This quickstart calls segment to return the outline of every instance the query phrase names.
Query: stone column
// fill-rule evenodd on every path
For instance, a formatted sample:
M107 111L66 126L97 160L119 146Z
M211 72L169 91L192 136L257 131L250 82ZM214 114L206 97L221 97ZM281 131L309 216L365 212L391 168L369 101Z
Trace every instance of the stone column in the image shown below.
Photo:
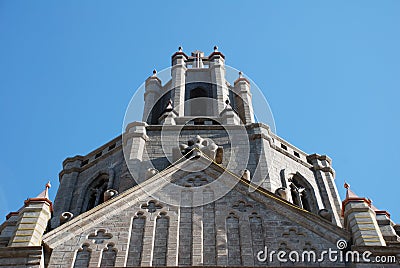
M222 124L227 125L240 125L240 119L236 113L234 111L231 106L227 105L227 106L220 114L221 119L222 117Z
M161 86L161 81L156 75L156 70L153 70L153 75L148 78L145 82L145 88L144 99L145 103L142 120L144 122L150 123L151 118L149 118L152 109L156 103L161 93L162 85Z
M312 169L314 173L315 178L319 188L319 192L325 208L331 211L333 216L333 222L337 225L341 227L342 225L340 218L340 199L334 180L335 173L331 165L331 160L328 156L324 155L314 154L307 156L307 160L313 165Z
M213 114L220 114L225 108L225 101L229 99L229 90L226 85L225 74L226 70L225 69L225 57L222 53L217 50L217 47L214 47L214 52L210 54L209 58L209 62L210 66L209 66L211 73L211 82L216 86L217 90L217 110Z
M125 147L124 152L127 163L130 172L134 177L138 181L141 170L141 165L143 158L145 147L146 141L149 139L146 133L146 129L147 125L145 122L132 122L127 126L126 131L124 135L124 145Z
M59 226L59 219L62 213L66 212L70 212L72 199L75 187L76 186L83 159L83 156L76 156L72 158L67 158L63 163L63 170L60 172L59 179L60 184L59 189L63 189L63 191L58 191L55 199L54 206L54 211L53 216L51 220L51 226L53 229Z
M187 68L186 67L186 62L187 58L188 58L186 54L182 52L182 48L180 47L178 52L175 53L172 57L172 67L171 71L172 81L172 87L174 90L174 99L173 103L174 109L178 116L180 117L184 116L184 112L185 90L185 76Z
M254 137L254 144L256 144L257 151L252 152L252 157L254 157L257 164L255 169L251 173L252 174L251 182L257 186L261 186L269 191L274 192L277 188L281 187L281 182L276 178L271 179L269 172L270 165L272 165L271 160L274 156L274 151L272 147L271 149L272 139L270 133L269 127L265 125L260 125ZM255 189L249 187L249 191L253 192Z
M252 96L250 92L250 83L247 79L242 76L241 72L239 72L239 77L234 83L234 87L235 93L237 93L241 99L241 101L243 104L242 111L244 118L244 124L250 124L255 122L254 118L254 114L252 102Z

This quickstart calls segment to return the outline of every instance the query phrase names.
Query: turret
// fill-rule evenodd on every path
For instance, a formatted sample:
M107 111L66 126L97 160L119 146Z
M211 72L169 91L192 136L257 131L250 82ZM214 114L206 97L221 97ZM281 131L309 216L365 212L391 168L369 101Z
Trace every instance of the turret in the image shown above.
M153 75L148 78L145 82L145 89L144 98L145 104L144 108L142 121L147 122L149 118L152 109L160 96L162 87L161 82L161 81L157 76L157 71L153 69Z
M172 67L171 71L172 81L172 87L175 91L173 103L174 103L174 109L178 116L184 116L184 112L185 90L185 74L187 69L186 66L186 61L189 57L182 51L182 47L179 47L179 50L172 57Z
M217 110L218 114L222 112L225 108L225 103L229 96L229 90L227 87L225 79L226 70L225 67L225 57L222 53L218 51L218 46L214 46L214 51L208 56L211 74L211 81L216 87L217 95L216 93L217 101Z
M354 244L358 246L386 246L386 243L384 239L376 218L376 214L371 205L371 200L364 197L359 197L350 189L350 185L345 182L346 193L346 197L342 204L342 212L344 219L344 225L351 233L353 240Z
M30 198L25 201L24 206L20 211L18 216L18 220L15 232L9 243L10 248L11 247L41 246L42 238L47 226L49 219L50 221L52 210L52 203L49 199L48 192L49 187L50 189L50 183L46 183L46 189L35 198Z
M241 104L238 112L242 115L242 120L244 121L243 123L247 124L254 123L254 114L252 102L252 96L250 90L250 82L244 76L243 78L242 72L239 72L239 77L234 83L234 89L235 93L239 96Z

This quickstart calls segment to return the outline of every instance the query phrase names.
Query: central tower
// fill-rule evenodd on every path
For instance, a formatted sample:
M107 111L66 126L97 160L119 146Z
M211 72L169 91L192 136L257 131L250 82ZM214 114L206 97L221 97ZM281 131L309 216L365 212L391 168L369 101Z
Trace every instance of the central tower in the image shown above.
M147 79L145 85L145 107L143 113L143 121L151 125L166 124L176 125L189 124L247 124L254 123L254 116L250 90L250 82L240 74L238 79L231 85L226 79L225 57L215 46L213 51L208 57L202 52L197 50L191 53L191 56L186 55L180 47L178 52L174 53L172 57L171 80L164 85L160 81L155 70L152 76Z
M225 64L225 57L216 46L210 56L205 56L203 52L196 50L189 56L180 49L171 56L170 78L163 81L156 71L145 80L144 105L142 121L128 123L123 138L125 146L125 157L129 171L137 183L141 183L175 163L192 149L203 148L211 158L224 167L239 176L245 176L250 182L275 194L301 208L316 214L322 213L336 225L341 226L339 197L334 181L334 171L331 167L331 160L325 156L307 154L287 142L272 132L269 126L255 121L250 81L239 71L235 80L228 79L227 68L233 69Z

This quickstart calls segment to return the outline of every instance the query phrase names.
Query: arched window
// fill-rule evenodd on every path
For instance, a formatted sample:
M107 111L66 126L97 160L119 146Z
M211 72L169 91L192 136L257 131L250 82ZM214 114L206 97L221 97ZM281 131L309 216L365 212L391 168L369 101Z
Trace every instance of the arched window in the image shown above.
M129 245L127 264L127 266L140 266L142 257L143 245L143 241L146 221L146 217L145 217L143 212L139 211L135 217L133 219L131 229L131 235Z
M76 268L82 268L89 267L89 265L91 254L91 249L90 249L88 244L83 244L81 248L80 247L76 253L76 255L74 265L73 267Z
M109 178L107 174L102 174L92 182L87 189L86 196L86 197L83 204L83 212L87 211L104 202L104 194L107 189Z
M106 248L103 250L102 255L100 266L101 267L114 267L116 259L117 251L117 250L114 246L114 244L108 244Z
M234 213L230 213L226 219L226 232L227 238L228 260L228 265L231 266L241 266L242 264L242 257L241 246L240 239L241 241L240 232L240 228L239 219Z
M169 235L169 218L166 214L166 212L160 212L159 216L157 216L156 222L155 235L154 233L153 259L152 266L166 266L167 264L168 239Z
M297 172L290 180L289 178L290 183L290 187L292 200L294 204L308 211L316 213L317 207L316 200L313 188L309 182L303 177L298 173Z

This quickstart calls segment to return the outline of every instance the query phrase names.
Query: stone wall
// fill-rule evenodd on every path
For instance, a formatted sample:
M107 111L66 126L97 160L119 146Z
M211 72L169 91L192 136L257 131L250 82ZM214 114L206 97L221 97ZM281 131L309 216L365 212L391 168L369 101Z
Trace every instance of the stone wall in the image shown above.
M143 161L136 162L133 166L138 177L133 178L129 171L123 157L121 136L97 149L86 156L78 156L68 159L64 163L64 168L60 175L61 182L54 205L55 211L51 226L55 229L59 224L59 216L66 211L73 213L75 217L85 211L84 204L88 194L90 184L102 174L106 174L112 182L107 188L116 190L120 193L147 179L147 172L149 168L154 168L160 171L166 168L173 162L172 155L172 148L184 143L198 135L202 137L211 139L218 145L223 147L223 160L222 165L240 176L245 168L251 172L252 182L260 181L259 185L268 190L274 192L290 179L294 174L298 173L308 181L314 190L317 206L316 211L323 208L332 208L338 212L339 208L338 196L334 196L319 185L317 175L312 170L313 165L307 162L307 155L275 135L269 132L268 127L261 124L254 124L246 126L220 126L216 125L186 126L146 126L148 139L145 144L143 155ZM333 190L337 191L333 183ZM112 151L108 149L113 145ZM282 149L282 143L286 149ZM336 199L336 207L333 203Z
M91 253L83 255L92 266L101 262L105 251L111 247L116 252L115 266L124 266L128 263L136 265L148 266L165 265L171 266L182 265L242 265L247 266L266 265L257 261L256 254L266 246L272 250L298 250L311 249L317 252L331 248L336 248L335 241L343 236L346 237L346 232L328 232L322 229L317 229L301 219L296 219L296 208L287 208L283 205L277 205L271 200L258 193L253 193L251 198L243 193L249 189L242 185L237 185L234 189L222 198L212 203L199 207L192 208L171 206L138 196L139 200L135 203L130 201L131 206L115 213L109 213L108 208L104 207L100 219L92 218L90 225L80 224L80 228L70 227L77 233L74 237L55 246L52 251L49 267L71 267L71 264L76 263L75 267L81 267L79 263L86 263L82 258L82 250ZM184 202L190 202L190 186L184 198ZM45 237L45 243L51 246L53 242ZM279 265L279 261L275 260L268 265ZM330 229L340 229L328 223ZM62 227L69 230L69 222ZM208 189L208 194L212 194L212 189ZM79 261L75 261L78 255Z

